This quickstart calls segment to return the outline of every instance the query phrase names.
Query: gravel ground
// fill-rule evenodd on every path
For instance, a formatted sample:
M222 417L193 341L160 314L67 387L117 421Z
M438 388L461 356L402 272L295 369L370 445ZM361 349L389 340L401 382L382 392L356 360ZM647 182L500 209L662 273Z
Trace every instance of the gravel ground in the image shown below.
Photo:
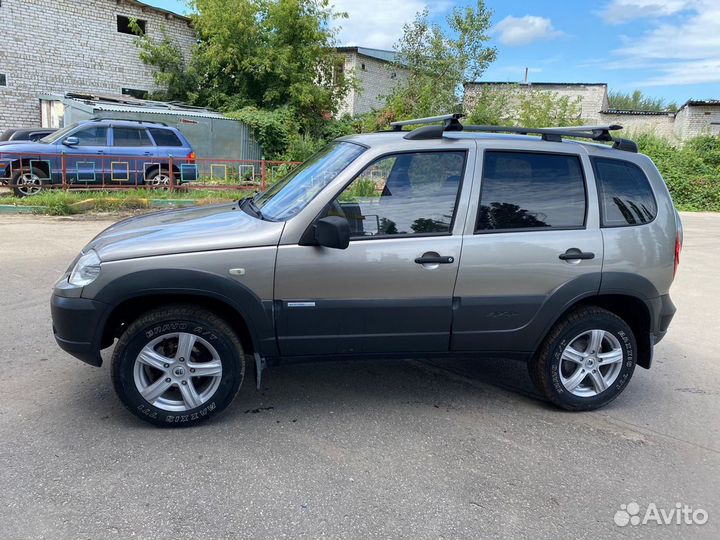
M0 216L0 311L3 328L0 346L0 532L1 538L237 538L244 537L569 538L720 537L720 360L718 356L720 284L720 214L685 214L686 240L679 275L671 293L679 311L665 340L658 346L653 370L638 369L626 392L608 408L590 413L563 413L540 401L532 390L523 365L503 360L463 361L427 360L344 362L274 368L262 393L248 385L224 415L196 429L155 429L136 420L123 409L112 391L107 363L99 370L76 361L56 347L50 329L49 298L51 285L81 247L111 221L27 216ZM642 516L649 503L670 511L678 502L707 511L709 519L705 525L615 525L614 514L631 501L639 503Z

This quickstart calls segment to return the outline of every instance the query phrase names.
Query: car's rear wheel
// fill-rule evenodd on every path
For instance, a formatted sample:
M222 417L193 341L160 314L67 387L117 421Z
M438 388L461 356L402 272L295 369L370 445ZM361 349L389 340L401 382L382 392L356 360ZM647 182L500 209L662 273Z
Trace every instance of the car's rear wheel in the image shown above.
M549 400L559 407L569 410L593 410L605 405L614 399L624 390L631 378L636 364L636 340L631 329L623 319L604 309L594 306L583 306L573 310L552 329L538 352L529 364L530 376L538 390Z
M177 426L195 424L219 413L231 403L238 391L243 380L245 367L243 349L236 335L226 322L209 311L189 305L174 305L152 311L144 315L130 325L116 345L112 361L113 386L121 400L130 411L141 419L159 425Z
M25 197L35 195L43 191L49 180L43 171L26 169L23 168L15 171L12 175L10 181L10 186L17 197Z
M169 170L164 168L160 169L156 168L154 169L150 169L146 174L144 182L146 186L158 189L167 189L170 187L171 179ZM177 175L174 175L174 183L177 187L181 182Z

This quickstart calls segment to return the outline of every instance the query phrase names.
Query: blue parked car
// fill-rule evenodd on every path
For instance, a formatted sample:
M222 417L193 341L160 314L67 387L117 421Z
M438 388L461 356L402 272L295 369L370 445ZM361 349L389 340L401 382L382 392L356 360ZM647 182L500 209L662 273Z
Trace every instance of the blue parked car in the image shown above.
M0 142L0 175L20 197L37 194L50 184L61 184L64 178L68 184L81 184L89 187L101 185L141 185L162 187L170 184L171 170L175 184L196 179L195 154L190 144L180 131L161 123L127 120L95 119L65 127L36 142L26 141L14 141Z

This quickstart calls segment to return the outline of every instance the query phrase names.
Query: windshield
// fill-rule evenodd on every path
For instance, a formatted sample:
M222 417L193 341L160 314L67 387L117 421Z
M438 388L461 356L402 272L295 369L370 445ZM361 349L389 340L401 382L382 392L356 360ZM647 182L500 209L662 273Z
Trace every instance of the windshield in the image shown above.
M264 192L257 195L254 199L255 206L261 211L264 218L275 221L283 221L292 217L302 210L310 201L365 150L361 145L345 142L336 142L329 145L306 161Z
M39 142L46 143L53 143L63 138L68 133L74 129L80 124L74 123L61 129L39 140Z

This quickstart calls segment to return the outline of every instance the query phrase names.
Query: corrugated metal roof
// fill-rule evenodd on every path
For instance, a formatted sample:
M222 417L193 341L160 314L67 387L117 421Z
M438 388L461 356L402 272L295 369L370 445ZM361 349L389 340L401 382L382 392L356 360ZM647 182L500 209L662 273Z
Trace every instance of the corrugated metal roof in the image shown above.
M602 114L611 114L634 115L657 116L672 116L676 113L673 111L649 111L633 110L611 109L601 111Z
M338 47L335 49L339 52L353 52L364 56L391 63L395 62L397 54L395 51L353 46L348 47Z
M596 83L574 82L533 82L525 83L521 81L517 82L505 81L466 81L463 85L505 85L536 86L601 86L606 87L608 83Z
M171 115L191 117L199 117L219 119L231 120L220 113L213 111L200 109L196 110L181 108L163 108L143 106L126 106L122 105L98 102L89 104L96 110L102 111L125 112L134 113L138 112L163 115Z

